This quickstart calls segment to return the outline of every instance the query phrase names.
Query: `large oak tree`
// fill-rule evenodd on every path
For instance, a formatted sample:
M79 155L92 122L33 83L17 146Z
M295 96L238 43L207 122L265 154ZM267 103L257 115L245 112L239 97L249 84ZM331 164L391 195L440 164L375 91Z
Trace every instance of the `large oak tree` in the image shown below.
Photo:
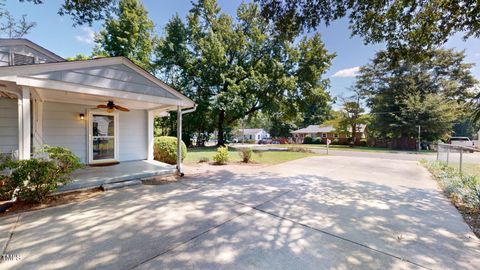
M322 77L328 68L334 55L327 52L319 34L308 37L299 37L298 42L294 42L280 38L274 26L262 17L257 4L242 4L237 11L237 19L222 13L215 0L199 0L189 13L185 23L177 15L169 22L165 30L166 35L162 39L157 51L157 65L160 73L167 74L167 80L178 87L203 107L197 115L200 121L213 117L218 135L218 144L225 144L225 130L234 125L236 121L259 111L270 113L281 111L285 119L296 116L313 104L320 107L326 106L330 98L327 90L328 80ZM198 128L209 128L204 125L197 124Z

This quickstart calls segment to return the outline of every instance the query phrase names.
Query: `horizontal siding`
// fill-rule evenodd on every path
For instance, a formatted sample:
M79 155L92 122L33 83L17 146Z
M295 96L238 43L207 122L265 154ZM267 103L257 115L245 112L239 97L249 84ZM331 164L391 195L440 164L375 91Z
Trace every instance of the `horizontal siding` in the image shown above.
M120 161L137 160L142 160L147 158L147 149L148 145L147 140L147 112L142 110L133 110L129 112L119 112L119 130L118 128L119 136L119 157Z
M60 103L45 102L43 108L43 135L44 143L49 145L66 147L72 150L75 154L81 158L82 162L88 162L87 151L87 135L86 124L88 124L88 120L79 120L79 114L82 113L86 114L87 109L92 107L88 106ZM119 161L140 160L147 158L147 115L146 111L140 110L133 110L129 112L119 112L118 117L118 132L117 137L119 141L119 154L118 152Z
M85 114L89 107L84 105L80 105L61 103L45 102L43 106L43 142L48 145L65 147L73 151L83 162L87 163L86 152L87 146L86 142L87 138L86 129L87 120L80 120L79 115L81 113Z
M0 98L0 152L6 153L18 150L18 101L15 99L4 99Z

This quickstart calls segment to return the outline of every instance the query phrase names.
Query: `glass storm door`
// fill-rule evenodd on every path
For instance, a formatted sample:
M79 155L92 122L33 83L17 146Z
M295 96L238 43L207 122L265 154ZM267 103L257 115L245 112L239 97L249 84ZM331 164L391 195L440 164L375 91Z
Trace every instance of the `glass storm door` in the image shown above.
M114 114L108 114L92 113L91 116L90 126L91 130L90 142L90 146L91 151L90 156L90 162L93 163L107 162L116 161L116 120Z

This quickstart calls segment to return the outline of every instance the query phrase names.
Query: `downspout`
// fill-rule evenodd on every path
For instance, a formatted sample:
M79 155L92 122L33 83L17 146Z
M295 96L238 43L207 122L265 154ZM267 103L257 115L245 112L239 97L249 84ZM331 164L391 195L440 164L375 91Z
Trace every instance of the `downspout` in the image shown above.
M184 175L182 167L182 119L184 114L190 113L195 111L197 107L196 103L193 108L185 110L182 111L180 106L177 106L177 171L180 176L183 177Z

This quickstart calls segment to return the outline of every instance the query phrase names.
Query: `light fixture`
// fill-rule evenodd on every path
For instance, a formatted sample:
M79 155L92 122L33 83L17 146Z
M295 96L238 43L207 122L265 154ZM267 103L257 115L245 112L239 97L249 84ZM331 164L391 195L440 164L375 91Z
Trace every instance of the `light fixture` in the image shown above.
M80 119L83 120L85 119L85 116L82 112L80 115Z

